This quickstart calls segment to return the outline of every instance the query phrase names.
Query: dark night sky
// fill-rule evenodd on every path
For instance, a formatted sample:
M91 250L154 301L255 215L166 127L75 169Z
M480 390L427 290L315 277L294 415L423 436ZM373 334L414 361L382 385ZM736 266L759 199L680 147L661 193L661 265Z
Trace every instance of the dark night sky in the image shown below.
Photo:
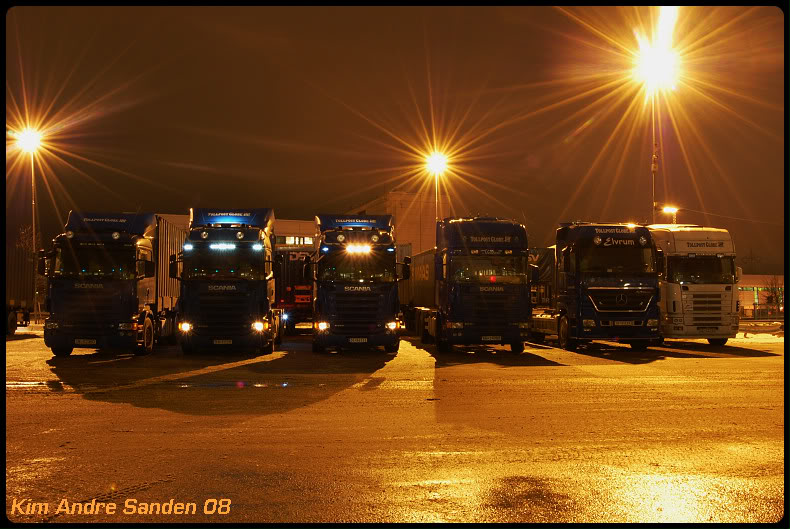
M17 7L7 13L7 126L15 125L16 107L27 107L49 124L65 116L69 119L51 140L71 166L51 158L44 174L57 207L37 169L38 208L45 241L61 231L68 209L185 213L190 206L274 207L278 218L312 218L316 212L347 210L398 184L414 189L403 168L416 163L396 137L423 148L419 115L429 124L432 107L438 136L445 139L454 128L471 143L456 166L465 173L451 179L451 199L457 213L486 213L525 220L534 245L547 245L559 220L647 221L650 217L650 117L623 117L634 96L618 99L611 88L588 93L628 67L607 35L636 50L635 23L639 16L650 27L651 9L517 7L499 8L272 8L57 8ZM776 8L681 8L674 39L689 46L688 81L674 92L672 110L660 113L663 152L655 199L723 217L681 210L678 220L729 228L741 257L752 251L771 272L784 268L785 135L784 14ZM13 164L15 153L7 149L7 239L14 240L20 225L30 223L30 164Z

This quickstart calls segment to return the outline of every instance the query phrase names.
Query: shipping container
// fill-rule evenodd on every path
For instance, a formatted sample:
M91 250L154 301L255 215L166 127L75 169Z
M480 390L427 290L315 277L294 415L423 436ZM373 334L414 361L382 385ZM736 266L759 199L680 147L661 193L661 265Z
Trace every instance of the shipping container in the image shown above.
M14 334L18 324L25 327L29 322L30 314L33 309L33 286L35 271L35 265L32 254L24 249L15 247L6 248L6 287L7 321L7 334Z

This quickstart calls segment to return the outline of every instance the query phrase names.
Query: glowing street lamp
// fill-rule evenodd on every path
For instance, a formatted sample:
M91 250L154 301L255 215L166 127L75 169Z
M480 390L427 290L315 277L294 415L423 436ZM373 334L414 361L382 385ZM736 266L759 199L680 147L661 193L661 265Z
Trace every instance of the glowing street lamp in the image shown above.
M677 213L679 210L679 208L670 206L666 206L661 210L666 214L670 214L673 216L672 219L672 224L677 224Z
M445 154L437 151L435 151L426 157L426 164L425 166L427 171L434 176L435 182L435 204L436 220L439 221L438 206L438 182L439 176L444 174L448 166L448 159Z
M36 260L37 246L36 232L35 189L35 180L34 163L35 155L42 144L43 134L39 131L29 127L19 132L11 132L10 135L15 138L17 147L24 152L30 155L31 167L32 207L32 239L33 261L34 272L33 275L33 306L34 316L36 313L36 288L37 266ZM38 321L37 316L35 316L36 322Z
M668 90L674 90L679 74L680 60L678 55L672 48L672 36L678 13L678 6L661 6L655 41L651 43L645 36L636 34L640 48L633 74L636 81L644 85L647 97L651 99L652 109L653 153L651 163L652 185L652 216L655 223L655 211L657 207L655 200L655 178L658 168L658 144L656 140L655 124L656 120L655 98L658 93Z

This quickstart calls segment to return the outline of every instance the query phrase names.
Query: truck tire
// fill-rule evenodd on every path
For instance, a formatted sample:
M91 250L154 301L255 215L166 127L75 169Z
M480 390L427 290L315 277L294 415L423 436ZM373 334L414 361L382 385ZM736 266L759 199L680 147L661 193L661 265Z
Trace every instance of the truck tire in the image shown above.
M17 312L13 311L8 314L7 325L7 336L11 336L14 335L17 328L17 320L16 313Z
M325 351L325 347L319 344L315 341L312 341L312 352L315 353L324 353Z
M283 339L283 335L285 331L285 326L281 325L280 325L277 330L276 336L273 338L274 342L273 345L277 346L281 345Z
M134 355L147 355L152 353L154 344L154 332L153 325L150 319L146 317L143 324L143 343L138 345L134 350Z
M558 344L560 348L570 351L575 351L577 347L577 343L576 340L570 337L569 322L567 316L562 316L558 324Z
M393 344L388 344L384 346L385 352L390 353L397 353L399 349L399 341Z
M710 345L715 346L723 346L727 343L728 339L729 338L709 338L708 341Z
M630 342L630 347L636 351L646 351L649 344L645 341L640 341L642 340L638 341Z
M185 341L181 341L181 347L182 353L186 355L191 354L194 352L194 348L193 348L192 344Z
M524 344L523 342L515 342L510 345L511 352L518 354L522 353L525 349Z
M73 349L74 348L68 347L59 347L55 348L52 348L52 351L55 357L63 357L68 356L72 353Z

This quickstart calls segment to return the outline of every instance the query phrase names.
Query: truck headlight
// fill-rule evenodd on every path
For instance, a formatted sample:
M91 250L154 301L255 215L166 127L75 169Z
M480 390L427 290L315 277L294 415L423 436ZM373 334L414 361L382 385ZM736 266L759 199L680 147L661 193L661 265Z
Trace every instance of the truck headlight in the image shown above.
M187 333L191 331L192 327L191 323L186 322L182 322L179 324L179 328L182 332Z
M284 313L282 317L283 320L286 321L289 319L289 315L286 313Z
M398 329L399 325L398 322L394 321L392 322L388 322L386 325L386 327L390 330L394 330Z
M329 329L330 325L328 322L317 322L316 324L316 328L320 331L325 331Z
M252 323L252 328L256 331L261 333L264 329L264 323L259 321L258 321Z
M45 324L45 328L48 329L57 329L58 327L58 323L56 322L49 322Z
M446 321L446 328L463 328L464 324L463 322L452 322L448 321L447 323Z
M648 319L647 322L647 326L650 327L654 327L658 326L658 319Z
M120 331L121 330L136 330L137 326L137 322L126 322L122 323L119 323L118 327Z
M595 320L593 319L583 319L583 326L586 327L595 327Z

